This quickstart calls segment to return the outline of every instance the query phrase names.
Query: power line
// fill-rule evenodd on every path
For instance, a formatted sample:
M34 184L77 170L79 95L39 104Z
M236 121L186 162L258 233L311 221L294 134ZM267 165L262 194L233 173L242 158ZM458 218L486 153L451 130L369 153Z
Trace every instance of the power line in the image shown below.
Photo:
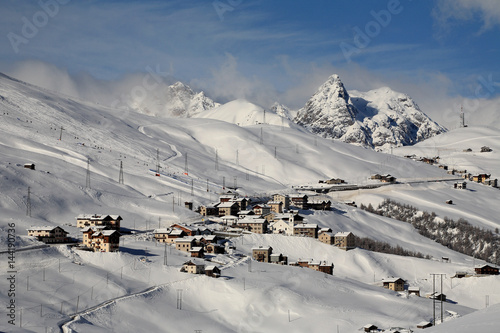
M89 157L87 161L87 165L86 182L86 188L89 189L91 188L90 181L90 159Z
M215 170L218 171L219 169L218 153L218 151L216 148L215 153Z
M26 215L29 217L31 217L31 200L30 196L31 190L30 192L30 187L28 187L27 201L26 204Z
M429 275L432 275L433 279L433 326L435 326L436 317L435 310L436 293L435 286L435 277L439 275L441 279L440 294L440 303L441 321L442 324L443 320L443 275L447 275L443 273L432 273Z
M119 180L119 184L124 184L123 169L123 161L120 161L120 165Z
M160 163L159 152L159 148L157 148L157 154L156 163L157 161L156 166L156 173L159 177L160 171Z
M65 130L62 125L60 128L60 136L59 141L63 140L62 139L62 135L64 129Z
M182 289L177 289L177 309L182 310Z

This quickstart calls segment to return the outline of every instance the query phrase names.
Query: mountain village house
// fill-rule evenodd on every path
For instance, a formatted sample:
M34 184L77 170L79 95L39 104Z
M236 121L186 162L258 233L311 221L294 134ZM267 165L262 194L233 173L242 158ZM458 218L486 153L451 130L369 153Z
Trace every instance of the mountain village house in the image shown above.
M259 218L255 219L244 218L237 222L236 227L238 228L242 228L251 232L261 234L267 233L267 231L268 223L266 219Z
M307 209L308 207L308 196L304 194L293 194L289 196L291 201L291 206L294 206L300 209Z
M282 202L283 206L282 208L286 210L288 210L290 206L290 199L288 195L278 194L274 194L272 197L272 201L277 202Z
M185 230L179 229L168 229L162 228L164 229L155 229L154 232L154 237L157 242L160 242L167 243L171 244L175 242L175 239L180 238L187 236L187 233L183 231Z
M266 204L258 204L253 207L253 211L255 214L256 215L261 216L269 214L271 211L271 206L270 206Z
M219 211L218 207L219 203L216 203L212 204L204 206L205 205L200 206L200 214L204 216L217 216L219 215Z
M267 247L259 246L260 247L256 247L252 248L252 256L254 260L261 262L270 262L270 257L272 253L272 247L268 246Z
M335 234L335 240L334 244L341 249L346 250L354 249L355 247L355 239L354 235L350 232L339 232Z
M66 236L69 234L65 230L58 226L55 227L51 226L33 226L28 229L28 236L32 236L45 243L57 243L68 242L70 239Z
M329 245L333 245L335 242L335 236L330 232L320 232L318 238L318 240L324 243Z
M412 295L420 296L420 288L418 287L408 287L408 294L410 295L414 294Z
M192 274L204 274L205 272L205 268L204 264L198 264L191 261L189 261L184 263L181 269L181 272L184 272Z
M236 216L239 210L239 207L237 203L229 201L230 202L223 202L218 205L218 215L221 216Z
M489 265L482 265L484 266L476 267L475 270L476 274L481 275L499 275L499 268L493 267Z
M221 273L220 269L217 266L213 265L209 265L205 267L205 274L208 276L216 278L220 277Z
M194 246L196 247L192 247L189 252L190 252L191 257L202 258L204 257L204 252L205 254L204 248L200 246Z
M269 257L270 261L269 262L271 263L283 265L287 265L288 261L288 257L281 254L282 253L277 254L277 253L275 254L271 254Z
M266 204L269 205L271 207L271 211L277 214L283 213L283 203L280 201L270 201Z
M308 206L310 209L319 210L330 210L331 208L331 202L330 200L318 199L313 197L312 199L308 200Z
M334 265L332 264L327 264L326 261L323 261L319 262L312 262L308 263L308 268L321 272L328 274L333 275L333 269Z
M186 237L182 238L179 238L175 239L174 243L177 250L186 252L190 252L192 248L196 245L195 243L195 239L192 237Z
M181 224L173 224L169 227L174 230L176 230L175 229L184 231L187 236L194 236L200 234L200 230L198 228Z
M397 291L404 291L404 286L405 282L403 279L399 278L389 278L383 280L383 287L390 290Z
M288 236L293 235L293 221L292 223L284 220L277 220L277 221L270 224L270 229L272 233L277 234L283 234Z
M294 226L293 231L293 235L303 236L306 237L317 238L318 236L318 225L316 224L298 224Z
M81 214L76 217L77 221L77 227L82 228L94 226L106 226L110 229L116 230L120 230L120 224L122 220L121 216L117 215L90 214Z
M103 226L97 226L93 227L88 227L82 230L83 236L83 244L87 247L94 250L96 252L117 252L119 249L119 239L121 235L118 231L114 230L110 230Z
M321 272L332 275L334 266L333 264L329 264L325 261L321 261L317 262L310 260L300 259L296 262L290 263L290 266L297 266L301 267L308 268Z

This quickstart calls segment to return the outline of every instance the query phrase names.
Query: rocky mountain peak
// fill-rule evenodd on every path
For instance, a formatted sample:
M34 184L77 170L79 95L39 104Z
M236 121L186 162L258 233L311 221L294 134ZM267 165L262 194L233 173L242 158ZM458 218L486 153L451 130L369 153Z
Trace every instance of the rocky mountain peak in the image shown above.
M333 74L326 81L298 112L294 121L322 137L336 139L377 149L382 149L392 146L410 145L446 131L445 129L433 121L424 113L420 109L415 101L408 95L394 91L388 87L384 87L365 92L352 91L348 93L338 75Z

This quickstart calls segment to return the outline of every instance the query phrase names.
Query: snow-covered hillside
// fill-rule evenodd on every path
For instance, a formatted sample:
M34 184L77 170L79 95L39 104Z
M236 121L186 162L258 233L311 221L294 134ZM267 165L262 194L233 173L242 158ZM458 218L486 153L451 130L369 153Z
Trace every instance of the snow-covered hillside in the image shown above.
M8 223L16 223L16 287L17 321L22 307L22 327L12 327L6 320L0 321L0 331L56 332L59 324L78 332L129 332L170 330L174 332L188 332L196 330L224 332L321 332L326 330L357 331L370 322L384 329L413 326L432 317L432 301L422 297L401 295L381 288L381 280L390 276L400 276L426 293L433 290L429 273L446 272L445 292L453 302L446 303L446 319L459 322L484 304L484 294L489 293L491 306L500 300L491 290L500 288L499 277L449 279L457 271L471 271L480 261L460 254L422 237L408 224L377 216L343 204L344 200L363 201L374 193L392 193L406 200L441 202L441 196L455 195L445 182L391 185L372 190L333 192L328 195L334 202L332 211L301 211L307 221L336 231L350 231L359 236L386 242L428 255L433 259L421 259L374 253L359 249L346 252L308 238L250 234L232 240L234 253L212 257L213 262L222 266L222 278L215 279L178 272L182 264L190 258L186 253L153 243L151 230L174 223L200 221L200 215L183 207L186 200L196 206L217 200L225 185L237 188L242 196L266 197L275 192L293 193L292 186L317 183L319 179L342 178L350 184L367 184L372 173L389 173L399 178L429 180L449 178L444 170L399 156L379 153L372 150L315 136L272 112L266 112L266 123L262 124L263 109L242 100L220 106L211 117L166 119L137 113L130 113L64 97L1 75L0 80L0 223L1 251L7 250ZM122 236L119 253L95 253L71 249L64 245L34 250L20 250L40 243L26 236L28 226L61 225L72 237L81 238L81 231L75 227L75 217L82 213L120 214L123 218L122 227L137 232ZM490 228L495 226L498 213L492 188L478 185L469 193L456 193L455 214L467 214L470 220ZM333 277L304 268L257 263L248 259L252 246L269 245L293 260L304 258L329 261L335 265ZM241 119L230 113L239 108L256 111L253 118ZM0 274L0 289L8 290L8 274L5 268ZM123 162L124 184L119 183L120 162ZM28 188L30 192L31 216L27 216ZM3 291L0 296L3 305L10 301ZM35 170L23 168L24 163L35 163ZM159 149L160 176L155 176ZM179 289L182 294L182 309L178 309ZM7 257L2 254L1 265L7 267ZM449 257L451 262L442 262L441 257Z
M279 109L280 113L279 114L271 108L271 110L267 110L264 108L248 101L239 99L227 103L223 105L196 115L195 118L204 118L215 119L227 122L241 126L248 126L262 124L273 125L278 126L299 128L286 116L288 111L283 109Z
M312 132L326 138L332 138L339 139L345 142L354 143L383 150L395 146L410 145L441 133L446 130L434 122L420 110L417 104L407 95L395 92L386 87L363 93L356 91L349 93L345 88L338 75L332 75L318 90L310 99L303 108L298 111L295 121L307 128Z

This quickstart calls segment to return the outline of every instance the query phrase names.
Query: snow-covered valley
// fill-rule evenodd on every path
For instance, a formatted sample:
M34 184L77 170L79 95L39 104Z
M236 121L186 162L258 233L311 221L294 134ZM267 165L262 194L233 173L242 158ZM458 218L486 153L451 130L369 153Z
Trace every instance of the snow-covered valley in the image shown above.
M9 271L15 271L15 325L8 324L9 309L3 306L0 330L16 332L147 332L305 332L358 332L369 323L387 331L391 328L416 329L417 324L432 319L433 301L424 297L433 290L433 274L444 274L443 291L448 300L444 306L445 321L428 332L466 332L489 331L500 310L500 276L452 278L458 271L473 273L474 267L485 262L458 253L422 236L409 224L369 213L343 203L349 201L375 205L388 197L434 212L441 217L465 218L474 225L491 230L498 228L498 188L468 182L468 190L453 189L453 182L462 179L434 166L409 159L404 155L432 156L440 154L442 163L498 177L500 129L466 128L442 134L413 146L396 148L393 155L317 136L274 113L267 114L244 101L235 101L189 118L163 118L109 108L65 97L0 75L0 208L1 270L0 296L2 304L9 304ZM325 193L332 202L331 211L302 210L307 222L337 232L349 231L360 237L367 237L428 255L430 259L398 256L355 249L346 252L311 238L269 234L247 234L230 240L236 249L210 258L222 268L219 279L179 272L182 264L190 259L189 254L154 242L153 230L177 223L202 222L202 216L184 207L184 201L192 202L195 207L217 201L226 188L234 186L242 197L268 198L274 193L295 193L294 185L315 184L324 179L340 178L351 184L371 184L370 176L377 173L394 175L398 180L420 179L423 183L402 183L371 189ZM123 217L122 228L129 232L121 236L119 253L85 252L62 244L33 249L27 247L44 244L26 235L30 226L62 226L74 239L83 237L75 219L78 214L118 214ZM271 246L274 252L286 255L291 262L306 258L334 263L333 276L300 267L260 263L250 259L254 246ZM411 286L420 288L421 297L391 291L382 287L382 279L399 276ZM15 224L15 261L13 270L8 265L9 229ZM488 153L463 153L465 145L476 151L486 144L494 150ZM123 183L119 183L120 161L123 166ZM35 170L24 168L25 163L35 163ZM444 182L424 182L430 179L452 179ZM456 204L446 205L450 198Z

